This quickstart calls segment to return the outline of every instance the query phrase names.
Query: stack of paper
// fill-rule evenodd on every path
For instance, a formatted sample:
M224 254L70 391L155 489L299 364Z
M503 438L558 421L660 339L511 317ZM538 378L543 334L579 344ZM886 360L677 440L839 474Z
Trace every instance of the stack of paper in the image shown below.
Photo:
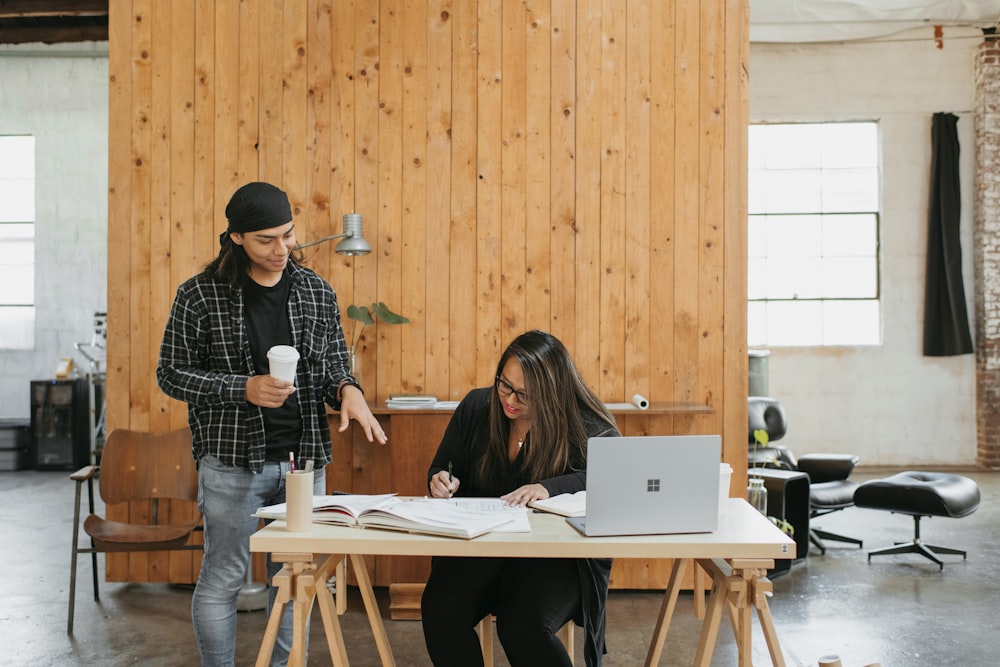
M411 408L417 409L422 408L426 409L435 407L436 403L438 402L436 397L432 395L404 394L392 394L386 401L386 408L400 409Z

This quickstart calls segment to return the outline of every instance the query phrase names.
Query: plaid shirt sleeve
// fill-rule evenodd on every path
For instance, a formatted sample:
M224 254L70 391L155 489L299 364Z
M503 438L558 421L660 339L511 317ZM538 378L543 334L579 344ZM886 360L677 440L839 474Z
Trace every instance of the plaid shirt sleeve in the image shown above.
M247 466L250 459L249 453L255 446L262 450L264 441L263 422L260 411L245 400L246 383L252 373L243 321L242 301L237 292L200 274L179 287L165 328L157 371L158 384L167 395L187 403L196 459L204 455L214 455L226 464Z

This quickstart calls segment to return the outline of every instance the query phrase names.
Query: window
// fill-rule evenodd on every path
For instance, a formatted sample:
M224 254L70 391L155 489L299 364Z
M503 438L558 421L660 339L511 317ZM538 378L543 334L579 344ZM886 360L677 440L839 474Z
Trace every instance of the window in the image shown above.
M0 349L29 349L33 348L35 312L34 304L35 206L35 138L30 136L0 136Z
M748 345L753 346L805 346L872 345L880 343L879 272L878 254L879 224L879 195L878 126L873 122L752 125L749 130L748 218Z

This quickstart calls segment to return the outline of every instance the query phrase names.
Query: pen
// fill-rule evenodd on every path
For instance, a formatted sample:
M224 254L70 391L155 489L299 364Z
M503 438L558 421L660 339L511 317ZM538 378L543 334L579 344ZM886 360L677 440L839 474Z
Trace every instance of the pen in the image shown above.
M295 457L294 452L289 452L289 471L291 472L295 472Z
M449 461L448 466L448 478L450 484L453 480L453 466L451 461Z
M312 472L314 467L314 460L310 459L306 461L306 462L304 471L307 473Z

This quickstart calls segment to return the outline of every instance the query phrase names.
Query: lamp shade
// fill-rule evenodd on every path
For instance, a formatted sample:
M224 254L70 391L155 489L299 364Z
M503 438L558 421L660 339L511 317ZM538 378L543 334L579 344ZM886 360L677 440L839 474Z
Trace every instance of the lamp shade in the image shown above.
M371 252L371 248L368 242L363 237L346 237L339 242L334 251L339 254L353 256L366 255Z

